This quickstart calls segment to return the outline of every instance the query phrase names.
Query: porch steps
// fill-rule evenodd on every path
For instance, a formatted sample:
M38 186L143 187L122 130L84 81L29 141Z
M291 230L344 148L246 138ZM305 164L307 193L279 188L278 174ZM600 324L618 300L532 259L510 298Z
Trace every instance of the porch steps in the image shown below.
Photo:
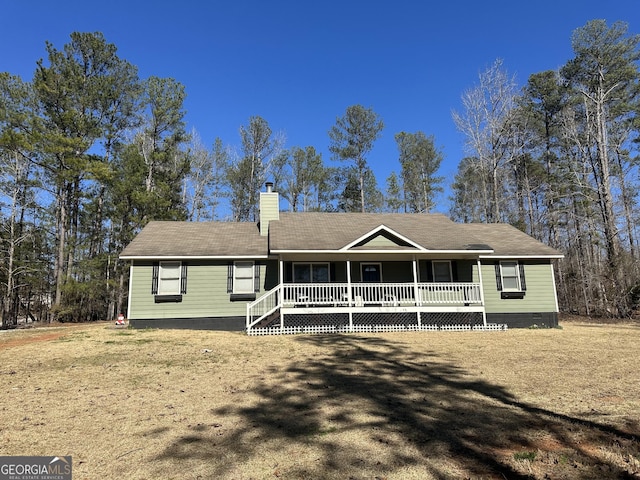
M258 322L257 324L252 327L252 329L279 328L280 314L280 310L278 309ZM274 328L273 324L278 324L278 326Z

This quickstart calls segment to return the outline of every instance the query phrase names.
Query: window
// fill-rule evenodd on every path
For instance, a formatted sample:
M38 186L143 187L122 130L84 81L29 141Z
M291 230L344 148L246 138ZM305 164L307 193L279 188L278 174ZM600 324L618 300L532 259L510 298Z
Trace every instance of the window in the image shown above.
M160 262L159 266L158 285L158 295L177 295L181 293L181 262Z
M514 261L501 261L496 263L496 278L498 290L505 292L520 292L524 293L526 291L525 274L524 264Z
M328 263L293 263L293 283L328 283L330 280L330 269Z
M234 262L233 269L233 293L238 294L254 293L254 262L248 261L244 261L240 262Z
M447 261L432 261L433 281L436 282L452 282L452 275L451 262L447 260Z
M154 297L155 303L174 302L182 302L182 295L187 293L187 263L179 261L163 261L161 262L153 262L152 266L151 293Z

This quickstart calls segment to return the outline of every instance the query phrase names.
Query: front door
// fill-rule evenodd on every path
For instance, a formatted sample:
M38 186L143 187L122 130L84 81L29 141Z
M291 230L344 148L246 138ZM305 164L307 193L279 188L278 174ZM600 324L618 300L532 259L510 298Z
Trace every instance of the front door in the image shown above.
M382 281L381 274L381 263L361 263L361 269L362 281L368 283L378 283Z
M381 270L381 263L361 263L361 276L362 282L371 284L376 283L380 283L382 279ZM372 285L368 286L365 286L361 289L362 299L366 304L377 304L381 301L379 287Z

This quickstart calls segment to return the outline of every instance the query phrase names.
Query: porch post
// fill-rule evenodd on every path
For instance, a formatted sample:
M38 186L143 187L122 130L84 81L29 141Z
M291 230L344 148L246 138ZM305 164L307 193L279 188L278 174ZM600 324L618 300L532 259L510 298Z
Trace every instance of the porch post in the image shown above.
M480 292L481 304L483 308L482 312L483 318L483 324L485 328L487 325L486 315L486 311L484 295L484 286L482 276L481 267L481 263L480 258L477 259L478 277L480 285Z
M416 303L416 306L421 306L421 299L419 298L420 292L418 283L419 279L418 280L418 275L417 260L414 254L412 261L413 272L414 288L414 295ZM417 314L417 323L420 328L421 325L421 313L418 309Z
M353 322L352 299L351 275L351 263L348 257L346 261L347 277L347 281L348 289L347 293L348 307L349 325L349 329L352 333L353 329Z
M280 305L280 327L282 332L284 329L284 315L282 311L284 289L283 285L284 281L284 263L281 257L279 257L279 286L280 288L278 293L279 297L276 302Z

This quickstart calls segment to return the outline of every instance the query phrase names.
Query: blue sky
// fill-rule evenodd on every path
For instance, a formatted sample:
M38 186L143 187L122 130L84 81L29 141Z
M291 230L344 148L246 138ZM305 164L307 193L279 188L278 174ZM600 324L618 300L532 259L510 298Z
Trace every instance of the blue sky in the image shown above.
M303 0L165 1L29 1L1 0L0 69L31 80L36 61L46 55L45 40L61 49L73 31L99 32L118 47L118 55L138 67L140 76L172 77L185 85L188 129L194 128L208 147L217 136L230 145L239 145L238 129L256 114L267 120L274 131L284 131L288 147L313 145L328 164L332 162L328 149L328 131L349 105L361 104L376 111L386 125L368 160L382 189L389 172L399 170L395 133L420 131L433 136L446 157L439 173L445 177L445 191L464 153L462 136L456 130L450 111L459 110L462 91L477 85L478 74L500 57L505 67L523 85L531 74L560 67L572 57L571 32L594 18L627 22L631 33L640 33L640 4L638 0L504 1L467 1L429 2L425 1L329 0L312 2ZM446 212L448 205L446 194L440 198L438 210Z

